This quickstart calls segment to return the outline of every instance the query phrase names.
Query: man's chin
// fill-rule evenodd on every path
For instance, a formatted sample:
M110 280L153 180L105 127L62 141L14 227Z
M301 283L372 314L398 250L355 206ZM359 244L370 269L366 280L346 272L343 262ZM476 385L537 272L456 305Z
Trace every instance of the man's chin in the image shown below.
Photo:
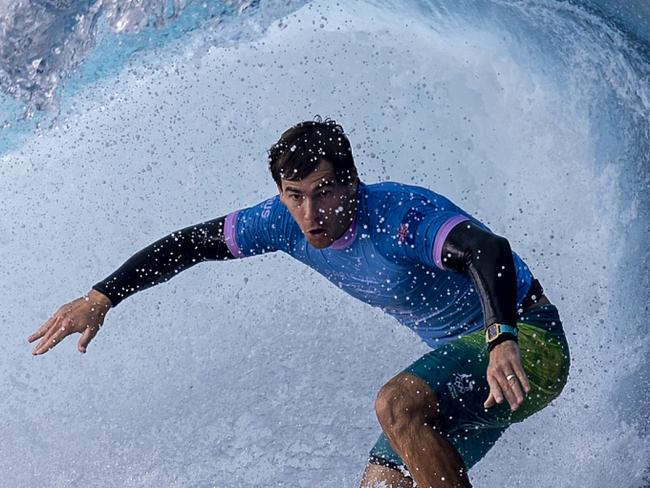
M323 249L328 247L334 242L327 236L317 237L315 238L311 236L306 236L308 242L314 247L318 249Z

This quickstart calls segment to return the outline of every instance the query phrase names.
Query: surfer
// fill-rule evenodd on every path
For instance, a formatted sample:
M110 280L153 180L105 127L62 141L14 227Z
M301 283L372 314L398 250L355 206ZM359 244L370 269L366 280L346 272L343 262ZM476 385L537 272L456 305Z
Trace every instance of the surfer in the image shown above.
M390 379L377 393L375 408L382 432L372 450L360 484L364 488L383 486L396 488L419 487L471 487L467 471L487 453L508 426L538 412L559 395L567 380L570 358L558 311L522 259L512 251L508 242L442 195L424 188L391 182L366 184L359 180L348 137L334 120L304 121L285 131L269 151L269 167L279 194L260 203L172 233L136 253L107 278L95 284L87 294L61 307L27 339L30 343L39 340L32 354L44 354L72 333L81 333L77 348L84 353L102 325L108 311L130 295L166 281L185 269L204 261L237 259L280 250L308 265L353 296L388 313L421 337L432 350Z

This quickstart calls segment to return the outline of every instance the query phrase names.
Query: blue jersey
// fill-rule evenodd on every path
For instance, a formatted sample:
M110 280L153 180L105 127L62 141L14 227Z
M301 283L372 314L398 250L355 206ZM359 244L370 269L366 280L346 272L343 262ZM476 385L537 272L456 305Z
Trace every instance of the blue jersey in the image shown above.
M364 302L381 309L415 332L430 346L435 348L483 327L481 302L469 274L445 270L441 247L452 228L468 220L490 230L443 196L424 188L389 182L369 185L359 183L357 193L358 202L356 215L348 230L327 248L318 249L309 244L298 225L277 196L252 207L233 212L227 216L224 229L226 242L234 257L243 257L276 251L283 251L316 270L341 289ZM513 252L517 281L517 304L519 309L531 283L532 275L525 263Z

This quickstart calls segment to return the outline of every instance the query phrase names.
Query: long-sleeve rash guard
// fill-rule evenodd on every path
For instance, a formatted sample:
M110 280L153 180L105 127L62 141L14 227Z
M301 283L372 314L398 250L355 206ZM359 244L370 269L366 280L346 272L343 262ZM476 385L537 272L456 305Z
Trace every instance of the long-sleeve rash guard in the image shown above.
M210 240L220 246L218 252L208 253L199 243L211 242L206 236L183 248L182 257L158 259L157 265L166 264L166 279L174 275L183 263L191 265L206 259L242 258L268 252L283 251L316 270L341 289L372 306L378 307L414 331L431 347L439 347L463 335L480 329L484 324L482 305L475 283L482 285L467 258L480 259L480 252L473 256L453 256L457 247L450 247L447 239L453 229L456 236L462 235L457 226L476 227L488 232L488 228L443 196L424 188L389 182L369 185L359 183L357 193L358 204L355 218L348 230L328 248L317 249L310 245L277 195L252 207L233 212L218 221L219 238ZM154 284L150 276L136 275L128 262L108 278L93 287L118 301L139 289ZM532 276L527 266L516 253L512 252L516 293L513 301L519 308L531 284ZM486 303L488 312L500 313L498 305ZM202 252L200 259L192 255L193 246ZM504 313L507 317L515 314L510 306ZM145 269L152 269L150 261Z

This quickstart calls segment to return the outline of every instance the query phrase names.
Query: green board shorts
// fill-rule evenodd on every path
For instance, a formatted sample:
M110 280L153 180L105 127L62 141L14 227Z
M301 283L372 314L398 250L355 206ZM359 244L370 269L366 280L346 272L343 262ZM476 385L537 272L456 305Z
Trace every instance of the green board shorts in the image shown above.
M438 399L440 410L445 420L445 434L461 455L468 470L475 465L491 448L510 424L522 421L542 409L560 394L567 381L570 363L569 350L557 309L554 305L548 304L532 308L518 317L519 344L523 364L531 389L518 410L512 412L506 400L487 409L482 406L488 397L489 389L486 377L489 356L486 348L483 330L479 330L424 355L402 372L414 374L423 379L432 389ZM408 469L392 448L383 433L371 450L369 462L403 471Z

